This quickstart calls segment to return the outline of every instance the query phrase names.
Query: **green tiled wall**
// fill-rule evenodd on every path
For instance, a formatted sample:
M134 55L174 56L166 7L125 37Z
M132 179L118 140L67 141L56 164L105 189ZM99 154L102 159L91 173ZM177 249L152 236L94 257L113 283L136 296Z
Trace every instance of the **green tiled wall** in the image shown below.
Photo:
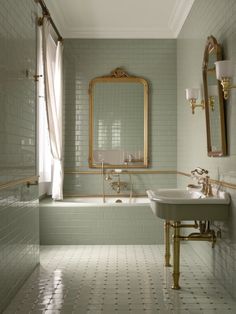
M35 155L35 84L32 77L35 73L36 55L36 6L33 0L11 0L1 1L0 14L0 38L1 42L0 57L0 142L1 149L0 158L0 182L4 183L8 181L35 175L36 160ZM39 261L39 238L38 195L37 187L28 187L21 185L0 189L0 313L32 271Z
M35 73L36 47L35 14L33 11L34 5L31 0L23 0L21 4L17 1L2 1L0 14L1 19L0 32L1 43L0 56L0 79L1 83L0 98L1 111L0 120L0 143L1 147L0 162L0 182L8 181L27 176L35 175L35 84L32 77Z
M150 93L149 128L149 145L150 169L157 170L176 170L176 44L176 40L135 40L129 39L125 40L99 39L66 39L64 50L65 80L65 169L88 170L89 128L89 103L88 88L90 80L98 76L107 75L117 67L122 67L131 75L143 77L149 82ZM94 194L102 194L100 176L94 175L76 175L66 174L64 188L65 194L87 195ZM140 175L133 176L134 192L144 194L146 188L171 187L176 186L176 175ZM109 184L105 189L110 193Z
M236 2L233 0L196 0L182 29L177 41L177 87L178 95L177 99L178 109L177 121L178 129L178 152L177 156L178 164L178 170L189 173L193 169L198 166L208 169L210 176L214 179L221 179L227 182L236 183L236 139L235 135L236 115L236 91L232 90L230 98L225 105L228 143L228 156L219 158L211 158L207 156L205 116L204 111L198 108L193 116L185 98L185 88L190 87L198 87L202 86L202 67L203 55L207 38L209 35L213 35L223 47L223 54L226 59L230 59L236 62ZM222 229L222 239L217 241L215 249L212 249L208 243L192 243L193 246L207 263L214 273L230 292L236 297L236 275L235 271L236 255L235 245L236 239L236 222L235 218L236 214L236 194L234 189L227 189L231 194L231 204L229 220L223 223L216 222ZM178 186L183 187L190 183L189 179L178 176Z

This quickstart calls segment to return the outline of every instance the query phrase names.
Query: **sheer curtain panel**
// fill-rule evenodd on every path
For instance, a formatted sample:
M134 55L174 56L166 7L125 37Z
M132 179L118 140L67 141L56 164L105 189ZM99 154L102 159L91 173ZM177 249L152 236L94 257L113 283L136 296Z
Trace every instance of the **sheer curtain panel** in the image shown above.
M42 29L40 26L38 29L38 71L39 75L38 80L38 114L38 161L39 185L39 189L42 189L42 194L46 193L51 195L51 180L52 158L50 144L48 127L46 110L45 93L44 75L42 75L44 72L43 60L42 41Z
M52 198L56 200L63 200L63 179L64 175L63 170L63 152L62 119L62 55L63 47L62 42L58 41L56 45L50 33L51 24L47 17L44 17L42 29L43 31L43 50L44 68L45 90L46 105L49 135L51 151L53 159L52 164Z

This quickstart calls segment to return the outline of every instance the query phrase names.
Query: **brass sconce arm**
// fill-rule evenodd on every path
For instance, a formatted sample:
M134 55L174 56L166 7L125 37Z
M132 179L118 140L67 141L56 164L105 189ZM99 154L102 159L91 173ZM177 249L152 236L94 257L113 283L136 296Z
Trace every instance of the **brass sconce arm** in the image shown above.
M197 103L196 101L197 100L193 98L189 100L192 111L192 114L196 113L195 112L195 108L197 107L201 107L199 108L205 109L205 104L204 100L201 100L201 103Z
M187 88L186 91L186 98L189 102L192 110L192 114L196 113L195 112L195 108L197 107L201 107L199 108L205 109L205 103L202 99L200 103L197 103L197 101L200 90L199 88Z
M231 85L231 78L227 77L222 77L221 82L221 84L224 96L224 99L227 100L229 96L229 92L232 88L236 88L236 85Z

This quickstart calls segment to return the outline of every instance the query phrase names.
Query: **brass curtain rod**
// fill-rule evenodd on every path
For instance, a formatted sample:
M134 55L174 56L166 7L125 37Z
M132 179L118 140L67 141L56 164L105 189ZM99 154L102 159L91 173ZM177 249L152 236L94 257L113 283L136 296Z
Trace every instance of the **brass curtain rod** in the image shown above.
M51 24L54 30L58 37L59 42L60 41L64 40L63 39L54 22L46 5L44 2L44 0L36 0L40 5L42 9L43 13L43 15L47 15L49 18Z

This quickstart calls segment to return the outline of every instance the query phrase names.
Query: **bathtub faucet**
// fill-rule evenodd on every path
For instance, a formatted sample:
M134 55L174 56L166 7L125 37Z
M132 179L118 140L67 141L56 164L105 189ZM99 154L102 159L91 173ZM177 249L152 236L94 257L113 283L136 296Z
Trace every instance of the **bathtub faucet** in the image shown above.
M110 183L113 190L114 190L119 194L121 191L121 189L127 188L127 183L122 181L120 181L120 177L119 173L117 174L118 173L114 174L117 176L117 181L114 181Z

